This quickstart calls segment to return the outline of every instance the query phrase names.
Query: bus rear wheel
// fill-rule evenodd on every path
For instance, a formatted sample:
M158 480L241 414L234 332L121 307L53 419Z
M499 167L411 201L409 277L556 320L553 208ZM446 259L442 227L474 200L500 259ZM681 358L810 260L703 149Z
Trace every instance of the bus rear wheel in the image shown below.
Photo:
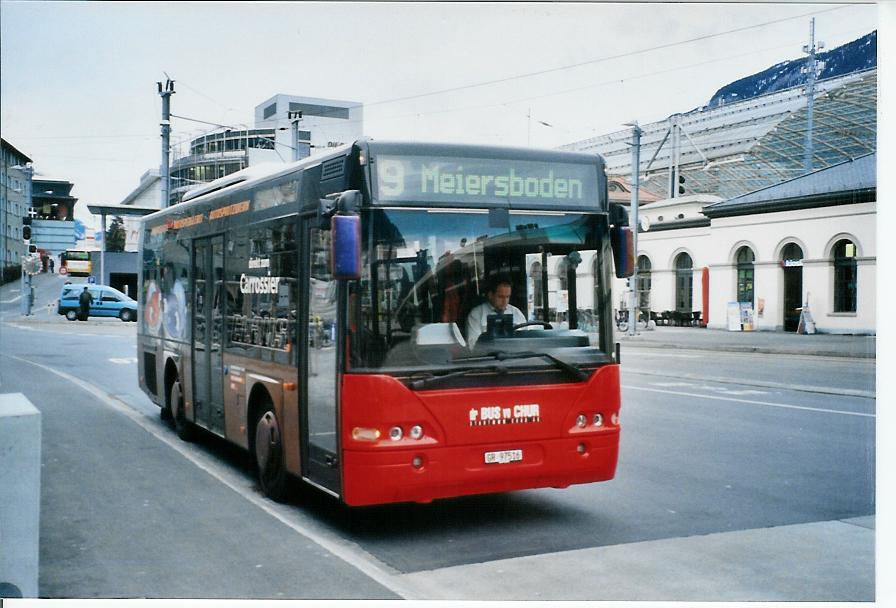
M174 423L175 432L180 439L188 442L193 440L195 436L195 428L191 422L186 419L184 409L184 404L181 386L179 380L175 380L170 389L170 397L169 401Z
M279 423L271 403L267 402L256 422L253 448L255 464L257 468L260 486L265 495L275 501L281 501L285 496L287 478L283 456L282 436Z

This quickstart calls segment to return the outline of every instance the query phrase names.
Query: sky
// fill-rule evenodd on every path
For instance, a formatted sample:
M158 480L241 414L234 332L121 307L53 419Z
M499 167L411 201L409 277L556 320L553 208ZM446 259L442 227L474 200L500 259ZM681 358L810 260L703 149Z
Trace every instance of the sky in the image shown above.
M872 3L570 3L312 3L0 2L0 77L3 138L33 159L36 177L71 180L78 203L75 216L93 227L100 223L87 212L86 204L118 204L136 187L145 171L159 168L161 101L155 84L169 77L176 82L170 110L176 115L223 125L252 125L255 106L277 93L364 102L364 134L375 138L480 143L549 148L622 129L631 120L647 123L702 106L721 86L785 60L799 58L809 35L809 19L815 16L816 37L830 49L878 29L878 7ZM191 120L173 119L172 142L182 144L212 128Z

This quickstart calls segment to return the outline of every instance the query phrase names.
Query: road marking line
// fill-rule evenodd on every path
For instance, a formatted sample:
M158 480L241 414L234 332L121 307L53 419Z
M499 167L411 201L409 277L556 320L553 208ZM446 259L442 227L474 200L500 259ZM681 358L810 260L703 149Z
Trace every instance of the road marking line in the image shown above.
M130 365L135 364L139 361L136 357L124 357L122 358L111 358L107 359L112 363L123 365Z
M64 323L53 323L58 327L49 329L42 327L32 327L15 322L5 320L0 320L0 325L22 330L36 332L56 334L60 332L60 327L67 327L68 325ZM97 337L114 338L128 338L133 339L133 337L128 335L123 335L115 333L98 332L96 333L71 333L66 335L71 336L93 338ZM99 324L95 327L101 327Z
M763 391L751 389L731 389L723 387L716 387L703 384L699 384L691 382L649 382L650 385L664 388L675 387L689 387L693 389L698 389L730 395L765 395L770 394L769 391Z
M621 388L671 394L676 395L735 402L753 405L760 405L771 407L836 414L863 417L876 418L876 414L870 414L854 412L785 404L720 396L669 390L665 389L657 389L623 384Z
M830 387L788 384L747 378L740 378L720 377L683 373L674 374L667 372L660 372L646 369L628 368L622 368L623 373L692 380L692 381L709 382L785 390L865 398L870 399L876 399L876 392L859 389L850 389Z
M672 387L692 387L696 385L692 382L651 382L650 384L654 386L667 387L665 388Z
M638 356L641 357L657 357L678 358L693 359L697 358L701 358L701 355L693 354L681 354L677 353L657 352L652 352L648 353L643 353ZM648 348L643 350L649 350Z
M39 363L16 356L0 353L0 357L5 357L40 368L74 384L94 396L112 409L126 416L154 437L173 449L206 473L297 533L313 542L403 599L419 598L420 594L414 591L413 586L400 578L400 572L395 571L356 545L337 536L308 529L300 524L292 521L277 510L286 508L272 505L269 500L253 490L241 486L216 470L218 466L210 460L204 462L203 456L192 453L187 444L166 433L150 422L145 415L118 398L105 393L83 380Z

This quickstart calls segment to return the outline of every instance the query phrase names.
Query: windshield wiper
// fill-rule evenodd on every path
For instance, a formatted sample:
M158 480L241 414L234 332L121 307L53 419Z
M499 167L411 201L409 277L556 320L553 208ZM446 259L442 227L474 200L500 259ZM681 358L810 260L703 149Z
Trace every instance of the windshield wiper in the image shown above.
M419 390L448 379L465 375L470 373L480 371L495 372L503 374L507 372L506 368L495 365L484 367L469 367L454 371L441 375L414 380L410 382L410 387L415 390Z
M494 359L500 361L506 360L539 357L547 359L578 381L584 381L588 379L588 374L569 363L555 357L545 352L524 351L518 352L493 351L483 355L479 355L454 359L455 362L469 362L490 360Z

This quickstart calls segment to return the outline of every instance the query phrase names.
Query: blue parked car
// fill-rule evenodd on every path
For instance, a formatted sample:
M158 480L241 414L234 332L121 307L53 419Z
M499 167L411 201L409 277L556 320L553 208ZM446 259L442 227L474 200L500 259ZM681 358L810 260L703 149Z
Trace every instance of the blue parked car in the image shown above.
M89 310L89 316L104 317L117 317L126 322L137 320L137 302L125 294L111 287L91 284L86 286L93 297L93 301ZM65 284L61 291L57 307L57 313L65 316L68 320L73 321L77 320L79 311L79 297L86 284Z

